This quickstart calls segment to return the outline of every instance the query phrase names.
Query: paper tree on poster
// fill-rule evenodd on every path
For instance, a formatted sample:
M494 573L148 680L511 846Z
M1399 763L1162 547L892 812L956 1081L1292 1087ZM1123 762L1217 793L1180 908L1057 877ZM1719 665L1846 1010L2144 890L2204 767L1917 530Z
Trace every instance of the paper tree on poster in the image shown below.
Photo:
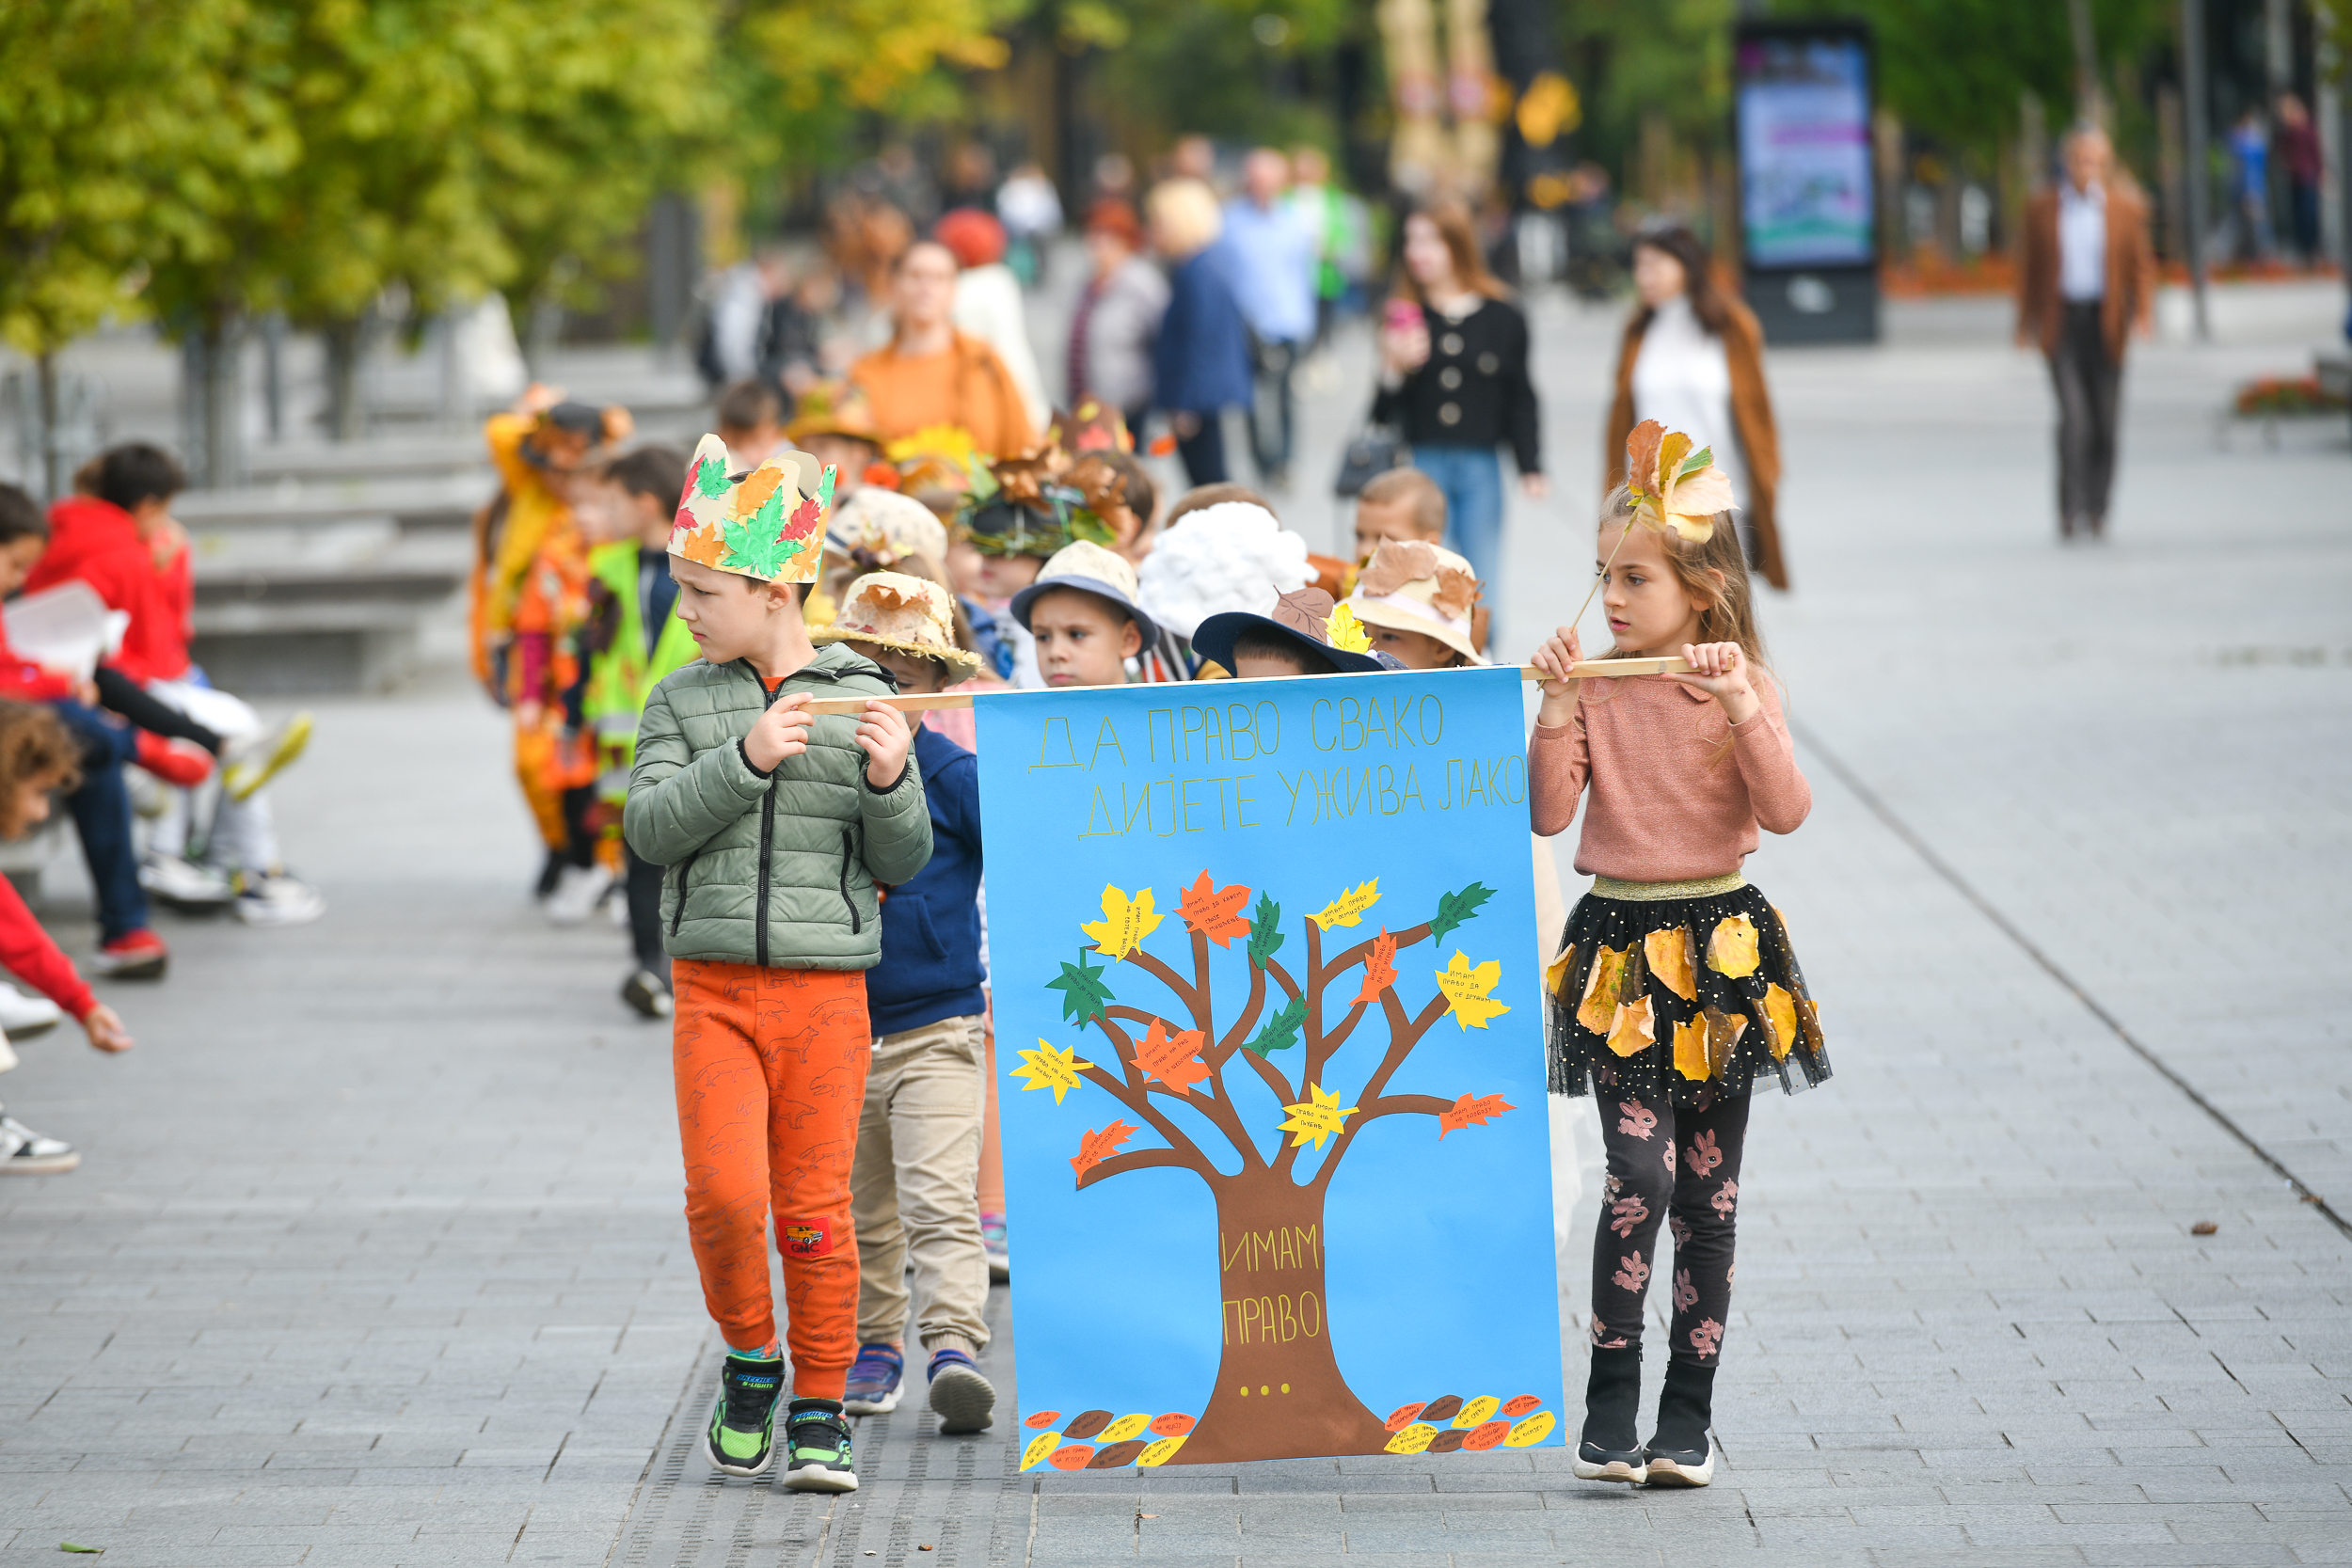
M1216 1207L1224 1340L1216 1379L1197 1425L1148 1463L1220 1463L1279 1452L1318 1455L1397 1451L1406 1422L1375 1415L1347 1385L1327 1327L1324 1208L1333 1180L1364 1127L1388 1117L1429 1117L1434 1143L1513 1110L1498 1094L1391 1094L1389 1085L1420 1041L1451 1016L1462 1030L1484 1029L1508 1007L1491 998L1502 966L1455 948L1440 967L1413 966L1405 955L1427 942L1431 956L1494 895L1478 882L1441 896L1428 920L1398 932L1375 924L1377 880L1344 888L1297 926L1296 972L1279 957L1291 939L1272 895L1216 882L1206 869L1182 895L1176 911L1189 935L1190 974L1180 972L1143 945L1162 922L1152 890L1104 889L1099 918L1077 922L1090 941L1048 986L1061 992L1064 1022L1098 1031L1109 1053L1099 1062L1042 1040L1011 1070L1026 1089L1052 1088L1056 1101L1084 1083L1115 1100L1120 1114L1090 1127L1102 1108L1072 1099L1071 1166L1079 1190L1138 1170L1168 1166L1191 1171L1208 1186ZM1211 944L1226 950L1245 942L1249 975L1246 997L1220 1020L1211 980ZM1232 1148L1232 1157L1216 1161L1167 1112L1170 1101L1197 1111ZM1352 1046L1349 1065L1380 1052L1357 1089L1330 1088L1335 1061ZM1173 999L1174 1017L1119 999L1146 978ZM1414 1012L1398 996L1399 975L1418 973L1438 993ZM1282 1332L1283 1315L1323 1325L1311 1333ZM1340 932L1357 939L1327 958L1325 947ZM1152 1148L1132 1143L1147 1128L1163 1141ZM1263 1396L1279 1386L1286 1397L1271 1407ZM1270 1269L1280 1276L1279 1297L1267 1289Z

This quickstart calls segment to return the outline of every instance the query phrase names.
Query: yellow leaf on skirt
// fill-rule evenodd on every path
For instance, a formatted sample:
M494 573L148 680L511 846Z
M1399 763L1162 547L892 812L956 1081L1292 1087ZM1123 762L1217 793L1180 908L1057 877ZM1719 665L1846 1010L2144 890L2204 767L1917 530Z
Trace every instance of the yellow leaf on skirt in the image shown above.
M1730 1061L1737 1044L1750 1022L1745 1013L1726 1014L1717 1008L1708 1008L1703 1016L1707 1025L1706 1054L1711 1069L1717 1073Z
M1655 1024L1651 1001L1645 995L1635 1005L1619 1005L1613 1017L1607 1042L1610 1049L1621 1057L1631 1057L1649 1048L1655 1041Z
M1688 931L1679 926L1652 931L1644 938L1644 948L1651 974L1677 995L1686 1001L1696 1001L1695 977L1691 960Z
M1742 914L1724 918L1716 927L1708 942L1708 960L1709 967L1731 978L1744 978L1754 974L1759 966L1758 933L1753 922Z
M1675 1025L1673 1052L1676 1070L1684 1078L1702 1082L1709 1076L1707 1044L1708 1027L1705 1019L1695 1019L1687 1023L1678 1023Z
M1788 990L1775 983L1768 986L1763 1002L1764 1013L1772 1032L1770 1046L1774 1061L1784 1061L1798 1037L1799 1024L1795 1000Z
M1587 1030L1599 1035L1609 1035L1619 997L1623 973L1629 950L1616 950L1604 945L1598 947L1578 1014L1578 1022Z
M1544 973L1544 982L1547 992L1564 1000L1564 989L1567 976L1573 971L1579 948L1571 944L1562 948L1558 955L1547 964Z

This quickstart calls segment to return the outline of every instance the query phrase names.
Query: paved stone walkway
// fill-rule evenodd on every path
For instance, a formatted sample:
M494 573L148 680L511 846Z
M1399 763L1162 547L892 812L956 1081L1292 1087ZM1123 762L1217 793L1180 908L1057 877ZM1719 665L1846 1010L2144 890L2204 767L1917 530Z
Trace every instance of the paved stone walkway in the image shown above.
M1812 821L1750 868L1788 913L1830 1028L1838 1076L1820 1094L1759 1104L1743 1193L1744 1249L1718 1407L1724 1465L1709 1492L1657 1496L1574 1483L1558 1450L1093 1477L1017 1475L1009 1438L942 1439L916 1410L864 1424L864 1490L838 1501L709 1480L690 1450L714 1356L684 1242L663 1033L621 1013L619 933L545 929L522 897L532 862L493 720L455 680L322 708L318 750L281 791L289 851L335 902L325 924L278 934L182 921L166 985L112 990L143 1042L118 1061L53 1035L0 1085L11 1107L87 1148L82 1172L0 1188L0 1562L51 1560L72 1540L121 1565L773 1564L1411 1563L2202 1564L2352 1562L2352 1241L2208 1111L2217 1111L2337 1212L2352 1212L2352 1073L2343 941L2352 728L2352 460L2340 432L2218 446L2211 417L2233 377L2296 363L2284 350L2149 350L2135 364L2115 544L2063 552L2049 541L2046 397L2038 364L1999 349L1944 345L1776 356L1796 595L1765 606L1818 800ZM1610 318L1549 310L1542 327L1558 492L1590 494ZM1581 592L1586 531L1564 501L1519 512L1505 616L1521 638ZM1350 412L1339 398L1310 407L1310 454L1327 451ZM1012 1339L1000 1291L989 1370L1012 1396Z

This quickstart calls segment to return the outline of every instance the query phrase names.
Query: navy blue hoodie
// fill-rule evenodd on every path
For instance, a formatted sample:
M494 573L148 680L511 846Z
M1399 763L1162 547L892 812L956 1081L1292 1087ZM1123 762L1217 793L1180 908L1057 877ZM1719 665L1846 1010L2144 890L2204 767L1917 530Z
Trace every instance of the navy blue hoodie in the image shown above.
M881 962L866 972L871 1029L877 1037L904 1032L947 1018L977 1014L985 1010L978 891L982 869L982 842L975 755L929 727L917 723L913 743L933 827L933 851L928 865L910 881L890 889L882 906Z

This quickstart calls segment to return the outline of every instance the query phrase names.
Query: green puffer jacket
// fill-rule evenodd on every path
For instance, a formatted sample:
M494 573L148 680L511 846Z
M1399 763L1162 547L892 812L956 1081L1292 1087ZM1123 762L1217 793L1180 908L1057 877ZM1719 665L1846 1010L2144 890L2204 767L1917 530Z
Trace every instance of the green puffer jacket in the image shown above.
M855 742L852 717L818 717L809 729L807 749L763 778L753 770L738 744L771 699L748 660L726 665L694 662L663 678L649 699L640 725L624 820L625 837L638 857L667 867L661 907L666 949L674 958L735 961L782 968L863 971L880 960L880 905L875 883L902 884L923 868L932 852L931 824L913 752L900 779L887 791L874 790L864 777L868 759ZM778 697L806 690L819 696L889 695L892 685L872 663L834 643L779 686Z

